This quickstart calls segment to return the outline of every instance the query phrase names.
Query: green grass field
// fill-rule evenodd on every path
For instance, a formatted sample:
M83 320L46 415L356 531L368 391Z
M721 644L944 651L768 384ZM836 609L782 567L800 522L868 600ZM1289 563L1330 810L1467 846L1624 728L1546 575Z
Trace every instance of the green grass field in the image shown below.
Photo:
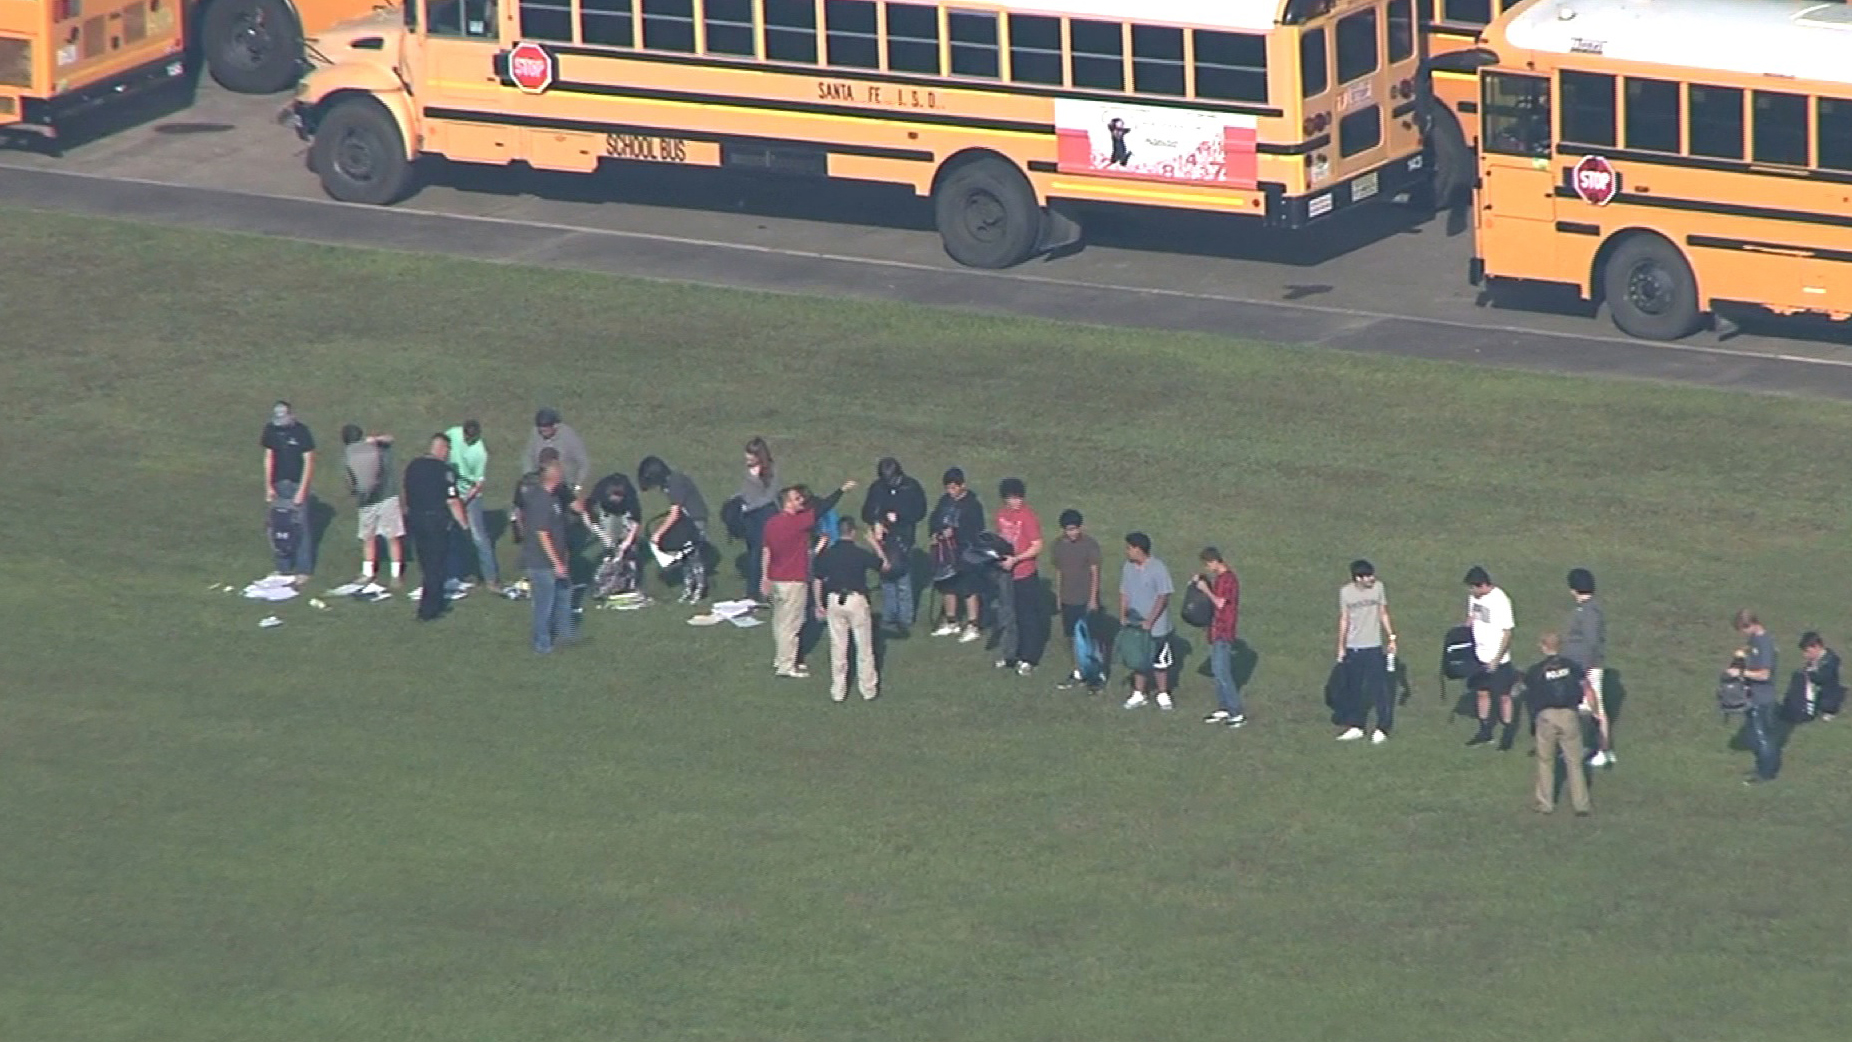
M10 1042L360 1040L873 1040L1823 1040L1844 1037L1852 719L1797 731L1780 782L1751 790L1709 693L1739 605L1762 609L1790 669L1801 628L1852 645L1841 456L1852 418L1844 405L1479 370L1194 336L1131 333L914 308L729 292L0 211L5 508L0 514L0 1038ZM658 453L695 474L715 505L732 492L742 441L769 437L788 481L867 480L877 456L893 452L928 482L956 462L992 506L998 478L1023 475L1044 518L1078 505L1111 555L1127 529L1147 530L1180 579L1204 542L1229 550L1244 582L1244 636L1259 655L1244 732L1202 727L1211 687L1191 669L1176 713L1161 716L991 671L981 650L918 638L892 648L881 701L830 706L823 681L771 681L768 630L690 629L676 607L588 615L589 643L539 661L526 648L527 605L471 598L439 626L414 626L406 603L283 606L284 628L258 630L264 606L205 589L265 573L258 431L275 397L289 397L329 450L349 420L415 437L473 414L488 428L492 503L506 500L533 408L554 403L587 436L598 469ZM1565 570L1586 564L1601 578L1627 697L1616 735L1622 766L1597 776L1592 820L1529 815L1530 759L1474 749L1431 678L1439 634L1460 612L1467 565L1485 563L1515 598L1522 652L1566 611ZM1338 586L1353 556L1371 556L1388 584L1416 686L1394 742L1379 748L1334 745L1321 702ZM353 574L352 508L337 496L330 450L319 489L337 505L317 587Z

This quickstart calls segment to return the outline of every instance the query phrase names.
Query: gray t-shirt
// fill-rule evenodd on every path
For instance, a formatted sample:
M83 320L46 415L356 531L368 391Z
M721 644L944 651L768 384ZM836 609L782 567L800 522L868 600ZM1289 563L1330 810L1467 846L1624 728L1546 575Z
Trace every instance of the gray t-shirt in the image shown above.
M1379 581L1366 589L1354 582L1345 584L1340 590L1340 610L1347 617L1346 649L1365 649L1382 647L1384 640L1381 623L1381 612L1387 603L1385 586Z
M343 456L358 505L367 506L378 504L399 495L399 476L392 462L390 445L381 445L369 440L363 440L347 446Z
M1571 611L1563 638L1562 655L1586 668L1599 669L1605 667L1606 636L1605 615L1597 600L1592 597L1580 603Z
M665 480L664 491L670 503L680 507L685 514L695 523L704 525L709 516L705 501L692 479L678 471L670 474Z
M560 496L544 488L539 481L526 481L520 486L519 497L522 527L524 535L520 557L521 567L525 570L552 570L553 564L542 545L538 533L547 532L556 552L563 558L568 555L564 511Z
M1747 680L1748 692L1753 703L1759 706L1773 705L1776 700L1774 676L1777 662L1776 649L1771 635L1765 631L1748 636L1744 670L1769 670L1769 680Z
M1171 578L1162 560L1151 555L1142 565L1127 561L1122 568L1120 588L1129 610L1140 620L1152 618L1158 599L1175 593ZM1166 636L1172 632L1173 626L1168 600L1163 611L1157 615L1150 631L1154 637Z

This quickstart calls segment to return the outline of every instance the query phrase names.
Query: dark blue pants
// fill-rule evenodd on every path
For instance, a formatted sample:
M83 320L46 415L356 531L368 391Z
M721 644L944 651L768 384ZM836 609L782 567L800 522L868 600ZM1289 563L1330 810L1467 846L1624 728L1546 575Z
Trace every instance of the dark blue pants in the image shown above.
M1344 660L1345 688L1347 693L1346 712L1342 723L1348 727L1364 728L1370 711L1373 706L1377 716L1376 728L1390 734L1393 728L1394 706L1393 690L1388 681L1386 652L1379 647L1347 649Z
M1751 705L1746 715L1745 727L1749 745L1754 754L1756 775L1765 780L1772 780L1778 775L1781 765L1781 747L1774 731L1776 706L1772 703L1757 703Z

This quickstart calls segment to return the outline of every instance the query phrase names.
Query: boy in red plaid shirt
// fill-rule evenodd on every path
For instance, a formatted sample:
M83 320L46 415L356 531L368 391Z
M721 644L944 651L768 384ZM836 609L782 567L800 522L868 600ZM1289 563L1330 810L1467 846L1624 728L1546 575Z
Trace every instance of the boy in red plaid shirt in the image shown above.
M1208 629L1211 668L1217 689L1218 708L1206 717L1204 722L1238 728L1246 723L1240 691L1234 679L1232 665L1233 645L1236 638L1239 609L1239 584L1237 576L1218 549L1209 546L1200 553L1204 568L1193 582L1212 602L1215 610Z

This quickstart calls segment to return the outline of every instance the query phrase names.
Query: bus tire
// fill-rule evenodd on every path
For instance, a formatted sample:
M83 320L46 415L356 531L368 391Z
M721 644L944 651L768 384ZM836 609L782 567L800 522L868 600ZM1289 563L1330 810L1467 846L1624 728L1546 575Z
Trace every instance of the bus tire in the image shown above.
M345 202L385 206L402 198L410 184L412 165L405 152L403 136L395 120L380 104L369 97L351 97L337 101L316 126L310 153L311 163L329 197Z
M230 91L248 94L273 94L291 87L301 75L304 44L300 26L286 0L213 0L200 26L200 53L213 80Z
M937 187L934 194L936 224L948 255L961 264L982 269L1003 269L1019 264L1033 255L1040 233L1042 213L1030 184L1014 167L999 158L985 157L957 166Z
M1603 295L1615 325L1627 334L1644 339L1665 341L1678 340L1699 330L1703 321L1696 280L1686 259L1672 243L1655 234L1636 234L1619 241L1606 260L1601 273Z

